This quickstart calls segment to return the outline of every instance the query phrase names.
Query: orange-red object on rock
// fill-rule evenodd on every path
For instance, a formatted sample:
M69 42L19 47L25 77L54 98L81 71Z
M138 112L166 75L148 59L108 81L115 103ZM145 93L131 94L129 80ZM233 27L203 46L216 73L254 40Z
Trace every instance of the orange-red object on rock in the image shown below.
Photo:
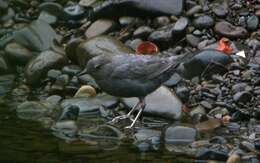
M218 47L215 49L221 51L227 54L231 54L233 50L230 46L229 44L229 40L225 39L227 38L224 38L220 39L218 43Z
M146 42L142 42L137 46L136 51L137 54L154 54L158 52L159 50L159 49L156 44L153 43L148 41L144 41Z

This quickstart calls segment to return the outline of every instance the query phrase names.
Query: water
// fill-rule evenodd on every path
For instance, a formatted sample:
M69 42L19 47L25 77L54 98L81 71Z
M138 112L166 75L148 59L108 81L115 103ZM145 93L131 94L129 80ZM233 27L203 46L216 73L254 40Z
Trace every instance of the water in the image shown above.
M0 101L0 163L60 163L105 162L113 162L117 163L122 162L171 162L188 162L192 161L182 157L173 155L164 150L152 152L140 152L130 143L121 145L119 148L112 150L105 150L95 145L90 145L80 141L69 143L52 135L50 130L44 129L39 123L28 121L18 119L15 114L15 106L11 106L14 99L9 97Z

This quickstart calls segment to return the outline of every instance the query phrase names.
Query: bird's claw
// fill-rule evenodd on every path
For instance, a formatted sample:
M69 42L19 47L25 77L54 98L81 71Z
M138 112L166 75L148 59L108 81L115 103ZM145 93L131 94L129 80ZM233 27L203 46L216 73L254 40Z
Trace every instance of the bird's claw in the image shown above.
M132 118L129 117L131 116L125 115L120 115L122 116L118 116L114 118L113 118L111 122L116 123L120 120L128 119L129 118L132 122Z

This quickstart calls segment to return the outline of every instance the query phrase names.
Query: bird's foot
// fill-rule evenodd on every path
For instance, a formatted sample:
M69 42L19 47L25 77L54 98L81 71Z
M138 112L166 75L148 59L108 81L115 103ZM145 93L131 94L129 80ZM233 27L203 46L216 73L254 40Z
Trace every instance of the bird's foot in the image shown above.
M118 116L112 119L111 121L112 123L116 123L120 121L120 120L129 119L132 121L134 120L131 118L130 119L130 115L120 115L122 116Z

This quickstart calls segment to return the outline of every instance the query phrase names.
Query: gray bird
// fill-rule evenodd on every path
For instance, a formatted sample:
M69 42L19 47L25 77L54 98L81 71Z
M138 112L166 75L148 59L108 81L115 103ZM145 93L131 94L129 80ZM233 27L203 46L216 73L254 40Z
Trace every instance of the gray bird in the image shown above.
M144 109L145 107L145 96L149 94L155 90L163 83L169 79L175 71L176 67L185 59L185 55L184 57L171 56L173 57L162 57L151 55L149 55L121 54L123 55L101 55L93 58L88 62L85 70L81 74L89 73L92 76L103 91L111 95L121 97L138 97L139 101L131 110L128 114L121 116L116 117L111 121L113 122L117 121L121 119L129 118L133 111L139 107L141 108L138 113L134 119L132 119L132 124L125 128L132 128Z

